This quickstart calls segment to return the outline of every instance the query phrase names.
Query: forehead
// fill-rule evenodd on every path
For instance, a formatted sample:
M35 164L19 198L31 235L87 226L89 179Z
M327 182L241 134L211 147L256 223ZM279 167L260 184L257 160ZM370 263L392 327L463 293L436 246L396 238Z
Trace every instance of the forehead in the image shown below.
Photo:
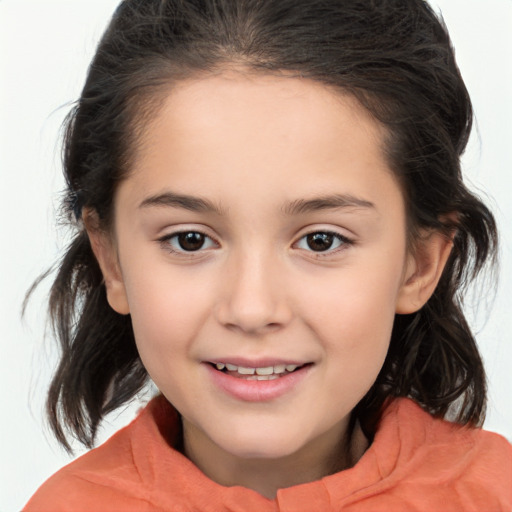
M358 195L378 195L383 180L395 180L387 164L383 147L385 131L354 98L318 82L305 79L227 72L219 75L179 82L168 92L158 112L145 127L130 180L135 191L153 194L168 186L181 193L190 194L205 193L252 198L259 193L269 197L269 191L278 192L289 201L300 199L309 194L325 195L335 193ZM340 180L344 183L341 191Z
M256 74L234 70L215 75L179 81L163 95L165 100L160 103L161 108L143 130L143 142L150 144L154 139L154 129L165 125L168 136L188 136L188 143L200 142L196 134L217 133L220 127L227 136L230 127L246 140L268 143L271 136L274 142L299 145L305 149L302 143L317 144L341 136L351 138L350 131L343 130L348 125L364 130L370 142L380 144L386 131L384 127L375 121L356 99L341 90L316 81L294 77ZM272 125L272 134L268 129Z

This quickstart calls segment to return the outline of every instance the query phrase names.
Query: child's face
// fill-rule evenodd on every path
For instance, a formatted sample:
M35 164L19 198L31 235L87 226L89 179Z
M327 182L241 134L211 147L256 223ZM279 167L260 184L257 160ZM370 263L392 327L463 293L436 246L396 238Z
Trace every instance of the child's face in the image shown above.
M406 250L406 222L402 192L382 155L382 130L352 98L338 96L322 85L307 80L230 74L178 84L170 93L160 113L148 127L131 175L120 185L115 198L115 232L120 271L106 278L110 304L118 311L131 314L140 355L153 381L183 415L186 441L210 452L234 456L273 458L304 452L335 443L344 432L350 412L374 383L387 353L395 312L416 309L409 296L414 265ZM274 367L272 380L250 380L237 372L223 373L211 363L232 364L239 367ZM300 366L290 374L282 365Z

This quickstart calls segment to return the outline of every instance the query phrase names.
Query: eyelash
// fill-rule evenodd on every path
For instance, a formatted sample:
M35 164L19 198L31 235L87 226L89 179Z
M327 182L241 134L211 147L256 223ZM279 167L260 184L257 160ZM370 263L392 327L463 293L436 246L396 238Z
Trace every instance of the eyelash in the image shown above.
M166 235L158 239L158 240L165 250L173 254L192 257L196 254L205 251L204 243L196 250L187 250L182 248L178 249L173 248L170 241L174 239L178 240L179 236L192 234L204 237L204 241L209 240L211 244L218 246L218 242L205 233L199 230L187 230ZM354 244L354 241L336 232L319 230L307 233L300 237L298 241L292 245L296 246L305 239L307 244L307 238L314 235L322 235L334 238L340 244L333 249L330 247L324 251L315 251L310 249L298 248L313 254L315 258L328 257L341 251Z
M187 230L181 231L166 235L158 239L161 245L166 251L179 256L194 257L195 254L203 251L205 247L201 246L198 250L192 250L188 251L182 248L178 249L173 248L171 244L171 240L176 239L182 235L187 235L192 234L197 235L201 235L205 240L209 240L212 245L219 246L218 242L208 235L200 230L195 229L193 230Z
M334 231L322 230L312 231L301 236L297 242L293 245L296 245L303 240L307 240L307 237L314 235L327 235L334 238L335 240L339 242L339 245L333 249L329 247L326 251L316 251L305 249L304 250L311 253L316 258L326 258L346 249L352 245L354 245L354 241L341 234Z

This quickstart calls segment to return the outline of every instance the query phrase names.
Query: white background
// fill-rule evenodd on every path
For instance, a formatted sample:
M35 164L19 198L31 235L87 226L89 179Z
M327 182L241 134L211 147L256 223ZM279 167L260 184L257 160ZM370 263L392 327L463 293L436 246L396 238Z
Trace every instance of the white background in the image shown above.
M48 286L42 286L32 300L25 322L20 321L21 304L26 291L36 276L49 267L60 255L65 236L56 227L55 212L63 185L60 168L59 127L72 101L78 97L95 45L119 0L0 0L0 310L1 314L0 403L0 512L19 510L42 481L69 460L47 433L42 420L42 407L51 369L55 361L55 349L50 338L44 342L44 298ZM512 99L512 0L438 0L432 4L441 8L453 39L461 69L474 103L478 124L465 159L465 170L470 181L489 202L497 217L502 233L501 275L498 293L486 292L483 300L468 309L489 373L490 400L486 428L499 432L512 439L512 379L510 366L512 362L512 316L510 309L512 294ZM102 440L134 415L133 407L111 421L100 436Z

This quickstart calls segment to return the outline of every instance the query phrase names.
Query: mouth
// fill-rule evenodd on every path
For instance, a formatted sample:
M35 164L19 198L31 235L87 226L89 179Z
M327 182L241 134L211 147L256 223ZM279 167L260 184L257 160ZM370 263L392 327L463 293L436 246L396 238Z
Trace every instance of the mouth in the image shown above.
M215 362L208 363L217 371L239 379L250 381L265 381L276 380L289 375L306 367L312 365L312 363L298 364L278 364L270 366L255 367L245 366L239 366L231 363Z
M313 362L304 363L297 361L289 361L264 359L257 361L252 361L245 359L231 358L227 360L216 360L204 362L211 380L216 388L229 396L241 402L264 402L268 403L286 396L303 386L303 382L308 379L314 364Z

